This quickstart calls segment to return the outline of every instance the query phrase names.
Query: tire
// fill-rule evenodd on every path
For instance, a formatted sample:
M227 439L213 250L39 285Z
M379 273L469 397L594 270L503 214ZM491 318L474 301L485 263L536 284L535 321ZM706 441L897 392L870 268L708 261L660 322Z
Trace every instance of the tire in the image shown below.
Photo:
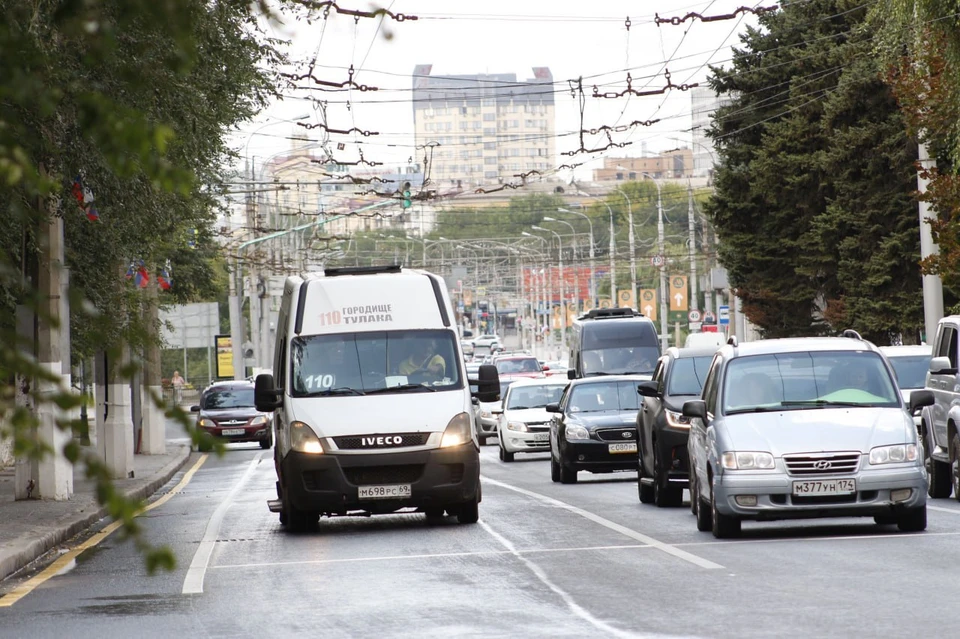
M573 484L577 483L577 471L572 470L568 468L562 464L560 464L560 482L564 484Z
M266 450L271 448L273 444L272 437L267 439L263 439L259 441L260 448Z
M926 505L904 511L897 516L896 524L901 532L920 532L926 529L927 525Z
M515 457L515 453L507 452L501 443L499 447L499 458L501 461L506 463L513 462Z
M950 446L950 474L952 486L952 490L955 498L960 502L960 434L954 432Z
M739 536L741 529L741 522L739 518L722 514L716 509L716 501L715 490L711 490L710 508L712 523L712 532L715 538L719 539L732 538Z
M932 447L929 437L924 430L923 441L925 463L928 474L928 495L932 498L949 498L953 489L953 480L951 476L951 464L935 460L931 455Z
M561 481L561 473L559 463L551 456L551 478L552 482L557 483Z
M475 524L479 519L479 502L480 496L478 491L477 495L472 501L461 504L458 509L456 514L458 522L461 524Z
M444 517L444 507L429 507L424 509L424 512L428 521L431 522L435 522L439 523Z
M212 444L207 441L202 440L197 446L197 450L202 453L206 453L211 452L212 448L213 448Z
M655 490L653 486L642 482L640 477L638 477L638 493L639 501L644 504L649 504L654 503L654 496Z
M481 447L486 445L488 437L486 436L478 436L478 440Z
M654 461L654 483L653 487L654 495L654 502L657 507L675 507L682 504L682 488L669 485L666 474L663 470L660 460L660 455L654 442L654 449L653 453Z
M292 501L284 497L281 515L281 522L285 527L288 532L296 533L300 533L308 531L316 527L319 517L318 513L299 510L290 502Z
M695 508L696 522L698 531L703 532L712 532L712 517L710 504L704 502L700 494L698 482L694 482L691 494L691 502L696 504Z

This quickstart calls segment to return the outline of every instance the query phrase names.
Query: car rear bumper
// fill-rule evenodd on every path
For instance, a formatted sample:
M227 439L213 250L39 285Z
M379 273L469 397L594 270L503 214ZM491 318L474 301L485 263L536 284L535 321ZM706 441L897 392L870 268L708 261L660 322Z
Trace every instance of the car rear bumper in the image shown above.
M762 474L724 473L715 484L717 509L723 514L736 516L745 519L767 520L827 517L888 515L900 510L923 506L926 502L927 481L920 467L862 471L852 475L799 478L780 473ZM853 477L856 481L856 492L851 495L814 497L792 495L793 482L803 479L847 479ZM756 495L757 506L744 506L737 502L737 496ZM909 498L893 502L892 491L910 489Z
M421 451L362 455L305 454L291 451L281 461L281 472L287 491L285 495L297 509L324 514L343 514L352 510L390 512L405 507L443 507L469 501L477 497L479 490L479 452L472 442L459 447ZM392 486L409 484L411 491L410 497L383 499L361 499L358 494L360 486Z

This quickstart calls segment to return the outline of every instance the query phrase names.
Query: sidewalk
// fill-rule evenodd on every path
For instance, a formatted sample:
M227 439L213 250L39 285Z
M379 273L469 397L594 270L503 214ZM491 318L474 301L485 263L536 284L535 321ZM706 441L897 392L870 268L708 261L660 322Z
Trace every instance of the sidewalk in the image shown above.
M97 503L93 482L85 478L82 468L76 468L74 475L74 493L69 501L30 500L14 501L14 467L0 469L0 582L4 579L48 551L89 527L105 516L105 510ZM128 497L142 499L151 495L164 485L186 462L190 454L189 444L168 441L165 455L134 455L134 477L115 481L119 491Z

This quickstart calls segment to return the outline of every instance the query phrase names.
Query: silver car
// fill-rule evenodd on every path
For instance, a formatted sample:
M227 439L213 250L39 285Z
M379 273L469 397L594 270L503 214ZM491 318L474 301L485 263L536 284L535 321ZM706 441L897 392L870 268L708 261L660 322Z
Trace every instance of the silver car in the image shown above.
M932 393L915 390L907 407L902 399L889 364L877 347L848 330L845 337L775 339L739 344L734 337L714 355L700 399L685 402L682 413L692 420L688 444L691 500L699 531L711 530L717 538L739 535L742 520L769 520L824 517L870 516L879 524L895 524L903 531L920 531L926 528L926 474L911 413L933 401Z

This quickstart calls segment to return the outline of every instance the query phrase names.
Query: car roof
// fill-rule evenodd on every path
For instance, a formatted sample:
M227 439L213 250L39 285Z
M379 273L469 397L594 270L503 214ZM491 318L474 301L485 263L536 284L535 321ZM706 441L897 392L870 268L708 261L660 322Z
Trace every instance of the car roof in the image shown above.
M683 348L673 347L668 348L665 354L677 359L711 356L716 353L719 348L718 346L708 346L706 347L687 347Z
M897 346L883 346L879 347L881 352L888 357L909 356L928 355L932 355L932 345L899 345Z
M879 352L879 348L869 341L847 337L791 337L742 342L736 345L728 344L721 347L716 351L728 357L741 357L745 356L784 353L800 353L810 351L860 351L867 350Z
M630 381L635 382L650 381L650 375L597 375L588 377L574 379L569 381L573 385L579 385L591 383L611 382Z
M570 380L565 378L549 377L541 377L537 378L518 378L510 387L537 386L542 386L555 385L559 386L568 384Z
M254 389L255 385L254 382L243 380L228 380L230 381L213 382L204 389L204 392L216 390L235 390Z

